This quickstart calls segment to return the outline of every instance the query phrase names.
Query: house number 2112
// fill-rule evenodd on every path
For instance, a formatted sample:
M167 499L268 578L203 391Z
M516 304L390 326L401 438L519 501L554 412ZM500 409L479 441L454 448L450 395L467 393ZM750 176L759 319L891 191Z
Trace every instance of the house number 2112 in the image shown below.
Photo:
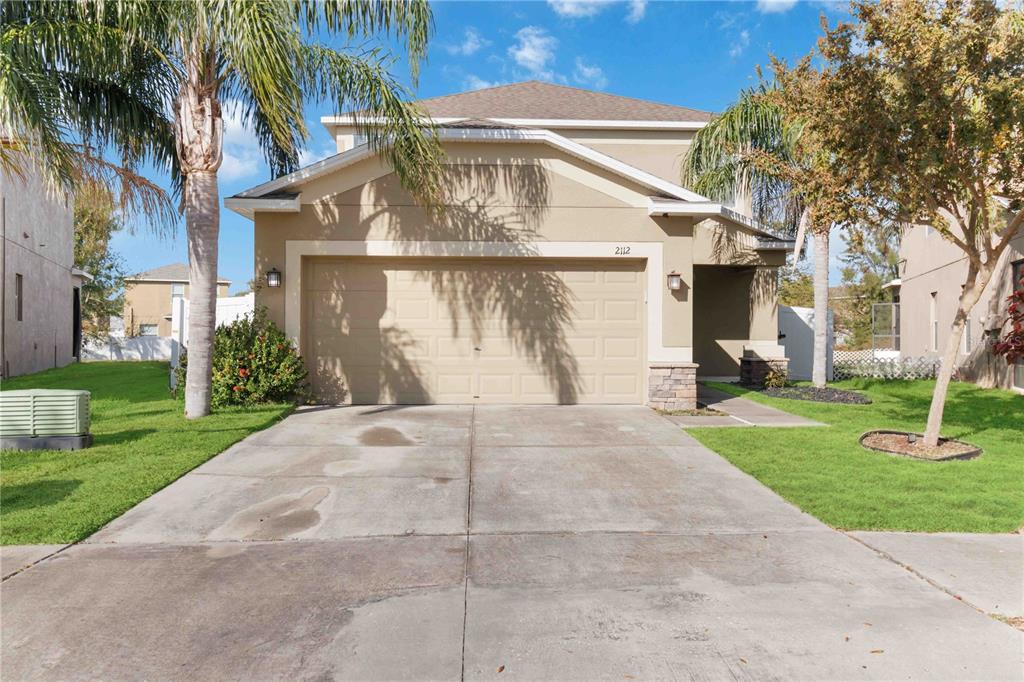
M615 246L615 255L629 255L631 248L630 246Z

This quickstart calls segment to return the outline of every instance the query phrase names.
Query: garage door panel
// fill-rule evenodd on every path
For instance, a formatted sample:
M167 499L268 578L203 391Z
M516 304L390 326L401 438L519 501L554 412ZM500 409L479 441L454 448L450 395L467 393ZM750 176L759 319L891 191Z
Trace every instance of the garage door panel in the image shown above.
M645 279L641 261L527 261L460 259L312 259L304 267L306 346L317 394L338 395L338 385L351 386L345 401L357 403L464 402L518 403L587 402L643 403L644 376L643 331ZM557 296L553 302L542 299L552 289ZM552 325L551 315L562 320Z

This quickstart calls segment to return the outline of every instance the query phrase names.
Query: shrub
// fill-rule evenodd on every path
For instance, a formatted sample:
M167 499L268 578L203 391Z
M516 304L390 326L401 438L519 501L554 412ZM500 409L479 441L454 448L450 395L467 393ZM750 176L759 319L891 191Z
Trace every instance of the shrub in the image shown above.
M764 388L784 388L788 382L788 374L786 370L775 368L771 368L765 375L763 382Z
M302 401L307 397L307 371L296 348L280 329L267 318L265 310L260 308L253 314L217 328L214 341L211 402L214 407L234 405L252 405L275 402ZM187 357L183 351L176 373L176 395L184 395Z

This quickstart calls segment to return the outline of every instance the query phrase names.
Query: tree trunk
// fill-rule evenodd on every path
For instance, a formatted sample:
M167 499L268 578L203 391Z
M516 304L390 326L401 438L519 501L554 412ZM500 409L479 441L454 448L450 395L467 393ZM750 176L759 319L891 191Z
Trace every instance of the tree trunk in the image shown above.
M187 177L185 188L185 212L190 270L189 302L188 353L185 394L185 416L190 419L206 416L210 413L211 396L213 339L216 326L217 270L218 252L219 218L218 182L216 172L194 172Z
M938 446L948 390L956 364L957 356L967 319L980 297L990 278L992 268L989 267L979 275L974 268L970 266L963 291L958 301L958 307L942 357L929 411L924 440L925 446Z
M828 322L829 285L829 232L827 228L813 230L814 248L814 339L812 377L812 382L815 387L825 387L827 379Z

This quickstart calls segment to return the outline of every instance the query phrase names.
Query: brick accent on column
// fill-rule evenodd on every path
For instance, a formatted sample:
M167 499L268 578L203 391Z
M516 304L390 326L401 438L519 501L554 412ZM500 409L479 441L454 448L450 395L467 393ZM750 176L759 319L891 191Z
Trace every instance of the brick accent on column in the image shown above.
M773 369L784 372L788 372L788 358L766 358L747 356L740 358L741 365L740 370L740 383L747 386L763 386L765 376Z
M652 408L665 410L692 409L696 408L696 374L698 365L694 363L651 363L649 367L648 398L647 405Z

